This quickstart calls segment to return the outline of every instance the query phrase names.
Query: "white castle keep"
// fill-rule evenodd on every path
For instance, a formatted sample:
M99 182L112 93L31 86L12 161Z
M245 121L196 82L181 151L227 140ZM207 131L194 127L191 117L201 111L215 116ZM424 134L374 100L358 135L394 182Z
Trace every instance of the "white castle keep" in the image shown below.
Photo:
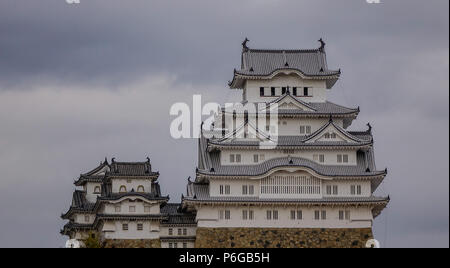
M75 192L71 210L63 216L71 221L62 232L76 238L82 238L81 230L95 230L103 240L149 239L159 241L156 246L169 247L336 247L362 246L372 236L373 221L389 203L389 197L375 197L374 193L387 174L387 169L377 170L375 163L372 130L368 123L368 130L354 131L348 130L360 112L359 108L348 108L328 101L327 94L339 79L341 71L328 69L324 44L321 38L321 48L304 50L265 50L248 48L246 39L242 45L241 68L235 71L229 88L242 90L242 103L220 109L210 130L202 132L198 145L198 162L195 181L188 180L187 191L180 204L167 204L168 198L161 196L156 175L143 165L139 171L125 168L138 163L105 163L88 174L82 175L76 185L83 186L83 190ZM79 210L76 206L86 206L86 210Z

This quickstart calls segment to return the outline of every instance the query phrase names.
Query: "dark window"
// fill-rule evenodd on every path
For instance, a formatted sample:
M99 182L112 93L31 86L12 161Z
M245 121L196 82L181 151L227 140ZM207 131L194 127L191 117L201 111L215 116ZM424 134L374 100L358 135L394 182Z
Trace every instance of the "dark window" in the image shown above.
M309 88L308 87L304 87L304 94L302 95L306 96L309 96Z
M293 95L296 96L297 96L297 87L293 87Z
M286 87L282 87L282 94L285 94L286 92Z
M271 90L271 96L275 96L275 87L272 87Z
M264 96L264 87L260 87L260 96Z

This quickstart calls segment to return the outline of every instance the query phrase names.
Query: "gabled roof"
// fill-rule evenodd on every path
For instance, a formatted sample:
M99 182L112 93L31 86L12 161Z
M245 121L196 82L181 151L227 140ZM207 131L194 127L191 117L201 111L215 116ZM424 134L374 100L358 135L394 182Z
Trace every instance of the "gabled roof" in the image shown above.
M327 80L327 87L331 88L340 76L340 70L330 70L328 68L324 46L318 49L283 50L265 49L251 49L246 46L243 49L241 57L241 66L240 70L234 70L233 80L229 84L231 88L242 88L244 80L256 77L263 79L273 76L280 71L291 71L306 79L323 79Z
M286 136L279 136L275 139L273 136L271 140L276 143L271 144L270 148L279 149L285 149L293 147L309 149L313 147L326 148L334 148L338 147L353 148L359 148L371 146L373 143L373 138L370 130L366 131L352 132L347 131L337 125L330 119L329 122L321 127L321 128L310 135ZM226 138L215 138L209 139L207 145L212 148L224 148L243 147L264 147L264 144L254 140L245 140L239 139L235 140L224 137ZM318 137L325 130L329 127L330 126L336 129L336 131L340 133L350 141L315 141L314 138Z
M335 124L331 117L330 118L329 122L313 133L304 140L305 143L310 142L314 142L320 135L324 133L325 130L329 127L334 128L337 132L341 134L345 137L349 139L349 141L356 143L362 143L366 142L365 140L358 138L358 137L351 134L339 126Z
M95 209L95 203L89 203L86 198L85 195L87 193L83 192L85 191L75 190L73 194L72 202L71 206L67 212L61 215L61 218L66 219L70 218L74 213L93 213Z
M171 226L177 226L181 225L185 226L189 225L190 226L195 226L196 224L196 215L194 214L183 211L183 210L180 203L176 204L170 203L172 204L167 204L162 207L161 208L161 213L169 215L167 216L169 217L161 222L162 225Z
M131 176L135 177L142 176L155 177L159 176L159 172L153 172L151 167L150 160L148 157L146 162L116 162L114 158L113 157L110 170L107 174L107 176Z
M109 169L109 164L106 158L105 159L99 166L98 166L92 170L86 173L80 175L80 177L73 183L77 186L81 186L85 184L87 182L102 182L105 176L107 169ZM106 171L104 172L101 171Z

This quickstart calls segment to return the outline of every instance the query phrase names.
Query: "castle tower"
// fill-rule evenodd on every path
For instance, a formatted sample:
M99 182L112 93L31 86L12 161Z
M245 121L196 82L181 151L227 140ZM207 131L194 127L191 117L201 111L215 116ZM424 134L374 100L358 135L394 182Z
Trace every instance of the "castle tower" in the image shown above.
M352 131L348 129L359 114L359 108L347 108L327 100L327 93L339 79L341 70L330 70L327 65L324 41L320 40L321 48L304 50L273 50L249 49L246 39L243 44L240 69L234 71L233 78L229 85L231 89L242 89L242 104L221 108L211 131L203 131L198 148L198 164L195 181L188 181L187 194L182 201L183 208L196 214L197 228L196 247L364 247L366 241L373 237L372 231L373 221L389 203L389 197L377 197L373 194L387 174L387 170L377 170L375 163L371 127L362 131Z

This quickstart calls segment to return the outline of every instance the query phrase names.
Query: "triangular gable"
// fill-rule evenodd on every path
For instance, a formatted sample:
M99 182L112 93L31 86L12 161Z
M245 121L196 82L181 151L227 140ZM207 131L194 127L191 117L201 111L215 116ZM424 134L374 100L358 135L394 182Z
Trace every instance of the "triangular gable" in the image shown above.
M306 139L305 140L306 143L323 142L338 142L359 143L364 142L364 141L350 134L346 131L340 127L335 124L331 119L327 124L322 127Z
M254 141L265 142L273 142L271 138L270 139L270 135L265 132L260 130L250 123L243 123L242 125L238 127L235 131L229 133L224 137L215 141L220 142L224 142L224 143L233 141L238 140ZM246 131L248 134L246 138L244 134Z
M281 109L300 110L302 111L313 112L317 110L311 106L307 103L294 97L288 92L283 95L277 99L271 102L268 107L266 107L260 111L268 111L266 110L273 111L276 107L279 111Z

